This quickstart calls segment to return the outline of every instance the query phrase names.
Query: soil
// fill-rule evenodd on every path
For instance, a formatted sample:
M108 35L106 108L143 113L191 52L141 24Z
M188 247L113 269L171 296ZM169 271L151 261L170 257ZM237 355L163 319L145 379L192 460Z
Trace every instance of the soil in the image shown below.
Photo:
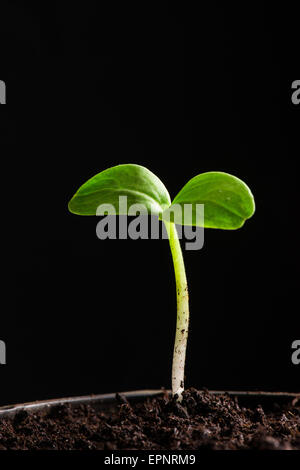
M269 406L255 404L245 407L236 399L226 394L217 396L204 391L189 389L184 394L183 401L179 404L166 393L160 396L149 398L141 402L129 404L125 397L116 395L118 405L113 413L109 411L98 411L89 405L81 405L74 407L69 404L56 406L46 413L19 411L13 419L6 417L0 418L0 449L19 450L111 450L122 449L131 450L135 449L148 450L189 450L200 449L223 450L292 450L300 449L300 404L298 399L284 405L273 404Z

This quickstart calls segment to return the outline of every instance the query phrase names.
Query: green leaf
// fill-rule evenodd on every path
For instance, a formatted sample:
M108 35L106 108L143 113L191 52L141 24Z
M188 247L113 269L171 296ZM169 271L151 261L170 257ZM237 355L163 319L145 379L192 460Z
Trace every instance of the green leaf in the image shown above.
M165 210L161 217L163 219L170 217L170 212L174 211L173 222L183 225L203 226L206 228L231 229L238 229L244 224L245 220L249 218L254 214L255 208L254 198L250 190L246 184L238 178L226 173L220 172L208 172L196 176L189 181L177 195L169 208ZM183 208L184 204L192 204L192 209L190 217L183 219ZM196 208L196 204L204 204L204 225L201 217L197 216Z
M134 204L143 204L147 210L143 213L151 213L158 216L163 210L169 206L171 202L169 194L162 182L151 172L143 166L132 164L124 164L109 168L96 175L90 179L80 187L71 200L68 205L70 212L80 215L102 215L97 209L99 205L108 204L114 206L116 215L127 215L127 210L123 207L119 207L119 196L127 196L127 205L128 207ZM105 211L108 215L111 211Z

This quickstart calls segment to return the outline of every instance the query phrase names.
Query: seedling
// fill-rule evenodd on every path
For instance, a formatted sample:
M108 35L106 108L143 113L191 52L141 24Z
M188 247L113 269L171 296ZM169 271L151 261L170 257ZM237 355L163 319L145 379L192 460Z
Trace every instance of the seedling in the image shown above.
M80 215L100 215L98 207L104 204L107 208L106 214L109 214L109 207L114 207L113 215L127 215L119 205L119 196L126 196L129 206L136 204L143 205L146 213L157 216L165 225L169 240L174 266L177 296L177 320L172 369L172 392L180 401L184 390L184 372L189 322L189 305L187 280L181 247L175 224L232 230L242 227L246 219L250 218L255 210L254 198L250 190L243 181L229 174L221 172L209 172L200 174L191 179L182 189L172 201L166 188L160 180L154 174L144 167L133 164L126 164L113 167L103 171L90 179L78 189L68 205L70 212ZM198 216L197 206L204 203L204 219ZM186 204L192 209L187 217L184 216ZM174 209L183 207L183 211Z

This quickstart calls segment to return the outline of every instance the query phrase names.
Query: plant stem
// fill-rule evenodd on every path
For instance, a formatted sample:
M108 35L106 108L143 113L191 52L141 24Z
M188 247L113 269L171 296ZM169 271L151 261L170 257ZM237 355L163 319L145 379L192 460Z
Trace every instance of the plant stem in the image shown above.
M175 274L177 298L177 319L175 340L173 356L172 373L172 390L173 396L177 395L179 401L182 401L182 393L184 390L184 375L186 351L189 325L189 303L188 288L183 257L181 248L175 224L174 223L165 221L167 231L173 260Z

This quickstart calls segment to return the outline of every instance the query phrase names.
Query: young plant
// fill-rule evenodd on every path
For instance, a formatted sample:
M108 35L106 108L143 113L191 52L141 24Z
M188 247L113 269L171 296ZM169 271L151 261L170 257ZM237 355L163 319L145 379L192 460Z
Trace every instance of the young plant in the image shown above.
M128 206L135 204L143 205L147 214L155 215L164 222L168 236L173 260L175 274L177 297L177 321L172 370L172 392L180 401L184 387L184 371L189 322L189 311L188 288L182 252L175 224L232 230L242 227L246 219L250 218L255 210L254 198L250 190L244 182L234 176L221 172L209 172L200 174L191 179L182 189L172 201L166 188L158 178L145 167L134 164L123 164L105 170L90 179L78 189L68 205L70 212L80 215L100 215L97 210L100 205L107 205L105 213L109 214L109 207L115 208L110 214L117 215L127 215L127 208L122 208L119 204L120 196L127 196ZM199 217L197 208L200 203L204 205L205 217ZM183 216L185 205L189 205L191 209L188 217ZM181 207L183 211L173 210ZM173 211L173 218L169 216Z

